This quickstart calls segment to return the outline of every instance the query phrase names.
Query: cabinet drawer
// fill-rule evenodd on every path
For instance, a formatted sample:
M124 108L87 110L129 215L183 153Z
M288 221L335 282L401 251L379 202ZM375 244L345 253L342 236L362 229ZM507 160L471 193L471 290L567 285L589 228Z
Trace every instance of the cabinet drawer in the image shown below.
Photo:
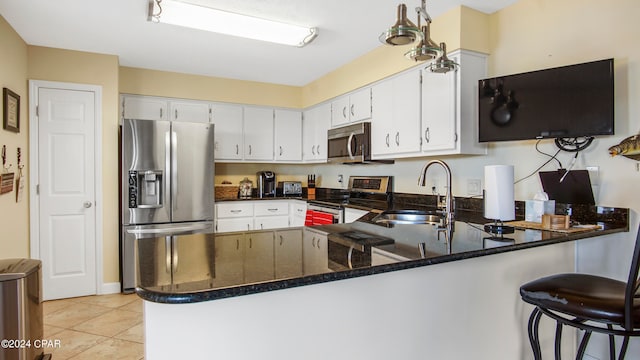
M252 217L254 213L254 207L253 203L230 202L228 203L220 203L216 204L216 217L219 218L250 217Z
M284 215L288 215L289 211L288 210L288 205L289 205L288 201L261 201L255 203L255 216L267 216Z

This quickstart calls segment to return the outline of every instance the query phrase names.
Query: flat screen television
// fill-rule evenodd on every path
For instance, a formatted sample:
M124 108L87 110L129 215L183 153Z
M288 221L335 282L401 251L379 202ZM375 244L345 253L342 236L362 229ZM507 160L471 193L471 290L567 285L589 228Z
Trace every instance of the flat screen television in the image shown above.
M479 80L479 142L489 142L551 138L572 138L614 134L614 78L613 59L602 60L523 73Z

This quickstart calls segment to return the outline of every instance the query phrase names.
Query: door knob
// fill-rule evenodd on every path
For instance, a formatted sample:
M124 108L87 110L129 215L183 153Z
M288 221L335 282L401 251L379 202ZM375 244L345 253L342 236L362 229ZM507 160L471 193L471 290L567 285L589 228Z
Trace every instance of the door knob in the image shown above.
M84 205L85 208L90 208L92 206L92 202L88 201L85 201L83 205Z

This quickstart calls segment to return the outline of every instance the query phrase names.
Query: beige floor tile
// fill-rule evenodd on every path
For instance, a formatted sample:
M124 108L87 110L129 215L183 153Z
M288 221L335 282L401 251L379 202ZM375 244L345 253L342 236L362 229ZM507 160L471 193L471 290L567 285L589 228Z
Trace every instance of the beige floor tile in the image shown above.
M52 358L56 360L68 359L81 353L109 339L106 337L68 330L61 331L47 340L60 340L61 347L44 349L46 353L52 353Z
M131 302L119 308L121 310L133 311L137 312L142 313L143 309L143 303L142 299L136 296L137 298Z
M61 300L57 300L45 301L42 303L43 311L43 315L46 315L55 312L73 305L76 304L72 299L63 299Z
M81 331L93 334L112 337L142 322L142 314L136 312L114 309L99 316L78 324L72 327L73 330Z
M91 296L77 298L75 301L82 303L84 303L112 308L118 308L128 304L140 298L135 294L130 294L126 295L122 294L107 294L109 295Z
M48 339L52 338L52 336L64 330L65 330L65 328L44 324L43 327L43 337L44 339Z
M139 343L144 344L144 327L142 322L114 336L114 338L135 342Z
M137 343L116 339L109 339L71 358L74 360L78 359L105 360L135 360L142 359L144 355L144 345Z
M68 306L51 313L44 315L44 324L61 327L70 328L76 325L101 315L111 310L112 309L106 307L79 303L75 303L75 304Z

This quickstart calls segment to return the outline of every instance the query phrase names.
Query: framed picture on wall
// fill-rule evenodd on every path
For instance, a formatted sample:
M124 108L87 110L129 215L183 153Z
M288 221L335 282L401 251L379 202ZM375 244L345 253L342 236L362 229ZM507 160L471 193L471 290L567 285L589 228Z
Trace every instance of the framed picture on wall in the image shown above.
M20 130L20 96L7 88L3 88L3 127L5 130L12 131L18 133Z

